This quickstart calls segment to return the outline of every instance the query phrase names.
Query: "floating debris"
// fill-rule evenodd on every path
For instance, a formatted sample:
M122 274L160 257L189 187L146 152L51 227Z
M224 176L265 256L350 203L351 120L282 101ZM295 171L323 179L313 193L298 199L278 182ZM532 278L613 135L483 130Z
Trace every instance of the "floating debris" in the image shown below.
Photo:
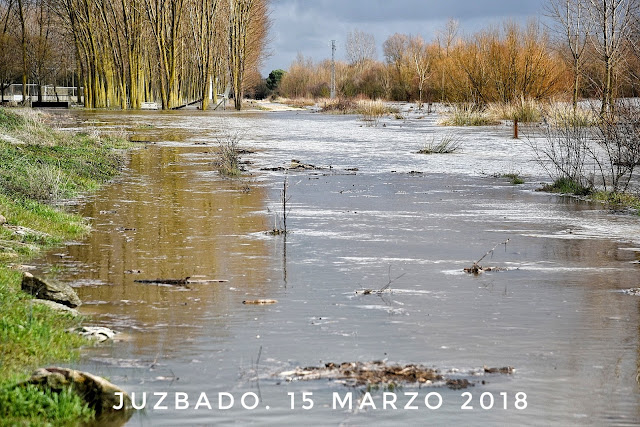
M245 300L241 303L248 305L263 305L276 304L278 301L274 299L258 299L254 300Z
M468 268L464 268L464 272L471 274L480 274L484 272L489 272L506 271L507 269L508 268L500 267L483 267L475 263L472 267Z
M449 373L442 373L437 369L414 364L402 365L390 365L383 361L375 361L371 362L346 362L339 364L330 362L321 367L306 367L282 372L276 375L289 381L307 381L321 379L329 379L350 386L391 385L413 384L418 385L443 385L455 390L467 388L475 385L475 382L466 378L459 378L459 372L450 372L457 377L451 377ZM486 374L511 374L515 371L512 367L490 368L485 366L481 370L473 372L474 376Z
M474 262L472 266L468 268L463 268L466 273L477 275L484 272L499 271L506 271L506 268L496 267L484 267L480 265L480 262L488 255L493 253L496 248L500 245L505 245L505 248L510 239L508 239L503 242L497 244L491 249L484 254L478 261Z
M229 282L225 279L194 279L190 276L185 277L187 278L181 279L146 279L134 280L135 283L152 284L160 284L178 286L185 286L189 284L219 283ZM132 272L140 272L135 270Z

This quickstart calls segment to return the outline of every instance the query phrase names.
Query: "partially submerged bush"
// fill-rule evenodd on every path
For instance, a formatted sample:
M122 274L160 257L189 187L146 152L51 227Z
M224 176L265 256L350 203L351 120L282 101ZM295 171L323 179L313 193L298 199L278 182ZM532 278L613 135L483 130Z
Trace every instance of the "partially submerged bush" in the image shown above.
M439 124L446 126L483 126L496 124L496 121L482 108L476 104L471 104L462 103L458 104L453 104L449 106L449 109L444 118L440 120Z
M430 141L427 142L423 148L418 151L418 154L446 154L453 153L459 150L461 145L461 140L458 136L451 134L446 134L438 139L434 136L431 137Z
M541 190L549 192L565 194L571 194L579 196L585 196L589 195L593 192L592 188L586 187L574 180L566 177L556 179L552 184L547 184L543 186Z
M508 178L510 183L514 185L518 185L526 183L525 182L518 172L510 172L500 175L504 178Z
M333 114L353 114L357 113L357 104L352 100L348 98L336 98L332 99L328 99L323 102L321 106L322 108L322 112Z
M227 136L218 140L218 146L217 150L218 158L216 166L220 174L226 176L237 176L241 174L239 164L240 154L239 156L238 144L240 139L238 135L227 135Z
M539 102L532 99L520 99L522 100L509 103L492 103L488 105L487 112L489 116L496 120L517 120L524 123L541 122L543 115L543 107Z
M371 125L376 125L382 117L390 112L389 108L382 101L362 100L357 101L357 112L362 115L362 120L366 122Z

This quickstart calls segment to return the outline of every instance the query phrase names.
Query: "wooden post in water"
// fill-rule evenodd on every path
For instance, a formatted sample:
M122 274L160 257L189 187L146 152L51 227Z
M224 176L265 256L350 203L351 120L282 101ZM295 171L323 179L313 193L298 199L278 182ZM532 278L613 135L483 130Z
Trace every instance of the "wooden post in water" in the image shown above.
M518 139L518 120L516 117L513 122L513 139Z

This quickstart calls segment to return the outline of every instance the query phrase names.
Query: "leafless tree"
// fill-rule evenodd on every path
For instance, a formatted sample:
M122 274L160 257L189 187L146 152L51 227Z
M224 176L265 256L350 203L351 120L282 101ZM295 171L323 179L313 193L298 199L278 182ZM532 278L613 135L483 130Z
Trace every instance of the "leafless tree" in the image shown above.
M558 37L559 44L568 51L569 60L573 77L573 85L572 100L574 111L577 107L580 87L580 79L587 45L587 41L592 30L592 21L587 18L587 9L585 4L585 0L550 0L547 9L547 13L555 22L554 30Z
M376 59L376 50L375 39L373 35L356 29L352 32L349 32L347 36L345 49L348 61L353 65L361 65L367 61Z
M424 85L431 72L431 57L428 45L420 36L416 36L410 38L408 49L408 53L412 62L415 75L418 83L419 99L418 105L420 109L422 109Z
M601 182L603 188L612 192L623 192L628 189L636 167L640 162L640 106L634 99L618 99L616 103L613 114L603 115L596 126L597 132L595 139L598 150L592 150L592 154L600 172Z
M640 4L640 0L586 0L588 17L590 24L594 29L588 38L595 52L596 59L601 63L603 69L601 93L601 116L606 112L610 112L614 104L614 78L617 68L625 60L625 51L628 45L627 41L631 35L634 22L637 18Z

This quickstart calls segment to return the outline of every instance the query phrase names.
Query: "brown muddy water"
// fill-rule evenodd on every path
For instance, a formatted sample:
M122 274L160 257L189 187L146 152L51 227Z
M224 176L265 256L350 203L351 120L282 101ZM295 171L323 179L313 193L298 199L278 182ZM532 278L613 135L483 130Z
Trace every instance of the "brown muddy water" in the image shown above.
M152 135L156 142L134 151L124 176L81 203L78 211L91 218L95 231L85 240L54 251L38 267L73 285L84 302L81 312L127 336L126 340L84 350L81 362L73 366L101 375L135 394L139 404L145 391L148 406L128 420L128 425L292 424L299 425L431 424L442 425L637 425L640 420L639 362L640 298L621 294L622 289L639 286L640 220L634 216L609 213L597 205L534 191L544 177L523 140L513 141L508 126L469 129L437 127L435 115L407 120L384 119L377 127L367 127L354 116L330 116L308 113L211 114L189 111L177 113L70 112L84 126L123 127ZM476 385L464 390L406 385L394 390L398 409L382 408L384 389L372 390L373 407L357 408L363 387L350 388L326 379L290 382L279 374L302 366L386 360L391 364L418 364L472 380ZM230 133L239 135L241 147L256 152L242 157L252 163L243 179L222 179L214 169L216 138ZM292 158L327 169L289 172L289 235L267 236L279 211L279 199L285 172L266 172L259 168L287 166ZM416 155L426 140L453 132L462 139L462 152L449 155ZM137 283L137 279L185 278L223 279L229 282L191 284L189 288ZM470 275L462 272L496 244L511 239L483 261L484 266L507 267L507 271ZM514 374L473 375L484 366L514 366ZM354 409L333 408L333 392L342 397L353 391ZM519 171L528 183L517 187L494 175ZM253 392L261 399L255 410L243 409L240 397ZM436 391L444 402L437 410L425 407L424 397ZM234 408L218 409L218 392L234 395ZM153 409L155 392L167 392L166 409ZM397 276L388 293L363 295L361 289L379 289ZM189 409L175 409L176 393L187 393ZM272 305L243 305L243 300L276 299ZM204 391L212 408L193 408ZM526 409L516 408L516 393L526 393ZM420 393L413 409L403 409L413 391ZM303 391L315 405L304 411Z

